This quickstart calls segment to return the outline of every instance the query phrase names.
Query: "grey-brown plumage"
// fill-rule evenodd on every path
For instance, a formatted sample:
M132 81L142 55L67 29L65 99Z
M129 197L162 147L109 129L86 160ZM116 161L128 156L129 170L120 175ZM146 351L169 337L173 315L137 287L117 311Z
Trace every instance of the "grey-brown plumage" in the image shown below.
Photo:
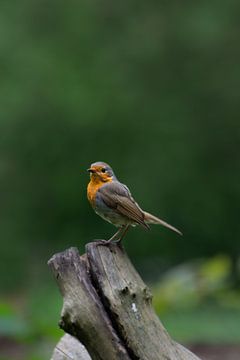
M132 196L127 186L119 182L114 174L112 169L106 163L98 162L99 163L92 164L89 170L91 173L91 180L88 186L88 198L97 214L109 222L120 228L118 231L110 240L111 241L116 239L121 240L130 225L134 226L138 224L147 229L149 229L149 224L159 224L172 230L182 235L180 231L171 225L155 216L141 209ZM94 197L92 195L92 190L96 188L97 189Z

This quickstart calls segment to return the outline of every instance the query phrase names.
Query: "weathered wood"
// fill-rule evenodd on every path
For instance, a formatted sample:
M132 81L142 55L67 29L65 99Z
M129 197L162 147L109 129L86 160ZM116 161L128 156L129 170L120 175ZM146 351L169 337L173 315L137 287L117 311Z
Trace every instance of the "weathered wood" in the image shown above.
M118 360L122 359L159 360L198 360L196 356L179 344L172 340L152 308L152 294L132 265L124 250L116 244L111 244L107 246L95 242L86 245L86 255L81 257L76 248L72 248L62 253L54 255L49 264L53 271L63 296L64 300L60 325L65 331L71 334L84 344L93 360Z
M61 339L55 348L54 352L52 356L51 360L91 360L91 358L84 346L74 337L68 334L65 334Z
M128 360L130 359L124 346L116 333L99 297L96 290L93 286L88 272L86 258L80 257L77 248L70 248L64 252L55 255L50 259L48 263L52 270L55 276L64 300L64 302L59 325L63 330L79 339L87 349L92 359L97 360L115 359Z

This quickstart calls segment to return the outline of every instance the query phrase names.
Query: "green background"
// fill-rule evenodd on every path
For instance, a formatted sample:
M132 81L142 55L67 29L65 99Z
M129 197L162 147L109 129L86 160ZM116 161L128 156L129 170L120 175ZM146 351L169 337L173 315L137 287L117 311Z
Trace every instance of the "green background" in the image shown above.
M0 274L1 291L0 328L4 339L16 342L27 349L33 343L43 349L48 338L55 339L59 336L56 323L61 307L61 300L46 264L52 254L71 246L77 246L83 253L85 244L94 239L111 237L115 229L94 214L86 199L87 169L92 162L105 161L111 165L120 181L127 184L135 198L142 207L177 227L185 234L181 237L155 225L149 233L141 229L131 229L124 240L125 248L144 279L158 289L164 287L163 274L184 265L194 279L205 262L217 262L217 266L206 275L207 282L213 272L217 277L202 299L198 286L194 291L198 301L190 306L187 300L192 297L186 292L187 306L197 317L199 312L207 313L202 306L215 306L221 292L221 305L227 312L227 319L236 319L239 315L238 304L240 232L239 211L240 183L239 152L240 148L239 99L240 92L239 1L204 1L200 3L155 1L114 2L106 1L26 1L2 1L0 15L0 54L1 72L0 95L1 110L0 127L0 155L1 211ZM162 308L163 291L155 297L160 309L177 310L171 303L171 296ZM29 359L37 359L36 355L29 354ZM216 329L211 332L215 340Z

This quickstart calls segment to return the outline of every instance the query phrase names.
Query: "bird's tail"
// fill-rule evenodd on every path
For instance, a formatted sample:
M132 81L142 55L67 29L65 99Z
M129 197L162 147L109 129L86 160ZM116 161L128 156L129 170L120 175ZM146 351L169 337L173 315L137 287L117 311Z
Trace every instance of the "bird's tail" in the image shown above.
M145 212L144 213L144 220L146 223L153 224L159 224L179 234L180 235L182 235L182 233L176 228L164 221L156 217L149 213Z

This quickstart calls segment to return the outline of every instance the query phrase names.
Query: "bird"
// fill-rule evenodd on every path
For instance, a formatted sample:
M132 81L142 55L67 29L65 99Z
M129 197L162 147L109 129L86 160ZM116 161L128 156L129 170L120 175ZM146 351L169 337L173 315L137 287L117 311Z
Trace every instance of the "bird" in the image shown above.
M150 229L149 224L159 224L181 235L183 234L178 229L157 217L143 210L134 199L128 187L119 181L114 173L112 168L105 162L98 161L92 164L88 170L90 174L90 181L87 187L87 197L95 212L102 218L118 228L117 232L108 240L103 240L104 244L115 243L120 243L127 232L130 226L134 226L139 225L148 230Z

